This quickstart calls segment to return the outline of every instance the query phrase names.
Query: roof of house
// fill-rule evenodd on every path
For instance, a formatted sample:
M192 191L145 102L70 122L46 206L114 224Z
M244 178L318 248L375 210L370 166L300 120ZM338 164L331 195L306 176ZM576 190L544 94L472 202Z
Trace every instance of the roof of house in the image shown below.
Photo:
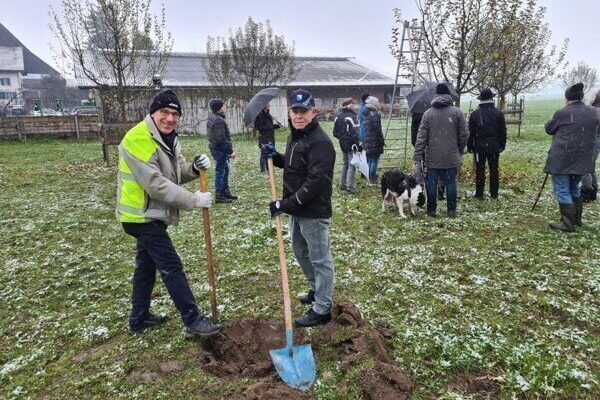
M294 80L285 86L371 86L394 85L394 78L372 68L351 57L296 57L295 61L298 71ZM169 55L167 64L161 76L163 87L207 87L211 86L204 68L204 61L207 57L205 53L174 52ZM134 83L128 83L132 86L149 86L153 74L147 72ZM80 72L76 76L79 87L94 87L95 85ZM97 61L92 65L100 66L101 62Z
M34 54L25 46L0 22L0 47L18 47L22 48L24 72L24 74L42 74L56 76L60 75L58 72L45 62Z

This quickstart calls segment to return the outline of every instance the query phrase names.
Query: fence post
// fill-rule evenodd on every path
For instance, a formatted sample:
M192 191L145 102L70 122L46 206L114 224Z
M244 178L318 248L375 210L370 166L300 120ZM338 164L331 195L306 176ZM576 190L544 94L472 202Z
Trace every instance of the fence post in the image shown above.
M76 115L74 116L75 120L76 136L77 139L81 138L80 137L80 130L78 118L78 115Z
M16 119L16 126L19 140L22 141L23 141L22 137L21 128L20 118L17 114Z

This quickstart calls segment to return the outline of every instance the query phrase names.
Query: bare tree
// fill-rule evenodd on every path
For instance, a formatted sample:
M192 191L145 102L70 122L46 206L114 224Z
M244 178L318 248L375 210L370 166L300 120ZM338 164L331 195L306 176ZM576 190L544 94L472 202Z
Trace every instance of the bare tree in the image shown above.
M478 57L481 52L481 48L490 43L484 43L483 39L486 23L497 11L494 0L428 0L424 2L419 0L418 5L422 17L428 49L430 53L433 73L436 80L441 81L447 81L453 83L458 95L470 92L480 85L478 79L482 79L486 70L485 60ZM476 68L480 74L475 74Z
M588 90L595 86L598 80L597 70L588 64L580 60L577 65L561 76L563 82L566 88L567 87L576 83L582 82L587 90Z
M296 72L294 43L290 44L286 43L284 36L274 34L269 20L264 23L248 18L244 27L234 31L230 28L228 37L216 37L208 36L207 45L207 55L204 65L208 80L218 95L225 98L249 101L259 88L278 85L284 85L295 77Z
M505 108L507 94L512 93L515 97L520 93L541 88L565 66L565 57L568 44L567 38L559 49L555 46L549 46L551 32L547 24L544 20L546 8L537 6L537 0L496 0L499 7L493 18L489 20L484 31L483 41L491 44L483 49L479 57L489 59L482 72L477 71L479 78L479 89L486 87L494 88L499 94L499 108Z
M165 31L165 12L163 4L160 16L155 16L150 13L151 0L62 0L62 13L59 14L50 8L51 21L50 26L61 45L61 50L70 61L69 68L75 77L84 77L101 88L107 96L108 101L116 105L121 121L125 122L127 118L126 105L137 98L140 92L131 90L131 87L150 86L153 75L163 73L173 42L171 34Z

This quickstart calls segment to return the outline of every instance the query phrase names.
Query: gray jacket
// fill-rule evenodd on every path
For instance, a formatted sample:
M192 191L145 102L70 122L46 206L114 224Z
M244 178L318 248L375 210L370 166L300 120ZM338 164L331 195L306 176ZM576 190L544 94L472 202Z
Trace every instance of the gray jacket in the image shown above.
M462 112L459 108L452 106L452 99L450 95L436 95L432 101L432 107L425 112L420 124L415 145L414 156L414 161L419 162L424 160L427 168L444 169L456 168L460 165L461 155L464 151L469 135L466 121Z
M600 127L600 122L597 109L586 105L580 101L576 101L555 112L551 120L546 123L545 128L546 133L553 136L551 147L549 151L544 169L544 172L552 174L563 174L584 175L594 171L594 152L596 137L599 133Z

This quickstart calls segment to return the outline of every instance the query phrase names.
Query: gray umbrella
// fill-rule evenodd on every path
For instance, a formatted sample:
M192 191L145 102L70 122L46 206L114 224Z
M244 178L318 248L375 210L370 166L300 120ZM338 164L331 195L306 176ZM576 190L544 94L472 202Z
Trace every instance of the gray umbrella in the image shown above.
M431 102L435 96L436 88L439 82L424 82L424 83L408 94L406 97L410 113L423 113L431 107ZM452 84L448 82L444 82L449 89L451 95L456 101L459 98Z
M271 100L279 95L281 89L274 87L270 88L266 88L255 94L248 104L245 111L244 118L244 122L246 126L253 124L257 116L266 106Z

